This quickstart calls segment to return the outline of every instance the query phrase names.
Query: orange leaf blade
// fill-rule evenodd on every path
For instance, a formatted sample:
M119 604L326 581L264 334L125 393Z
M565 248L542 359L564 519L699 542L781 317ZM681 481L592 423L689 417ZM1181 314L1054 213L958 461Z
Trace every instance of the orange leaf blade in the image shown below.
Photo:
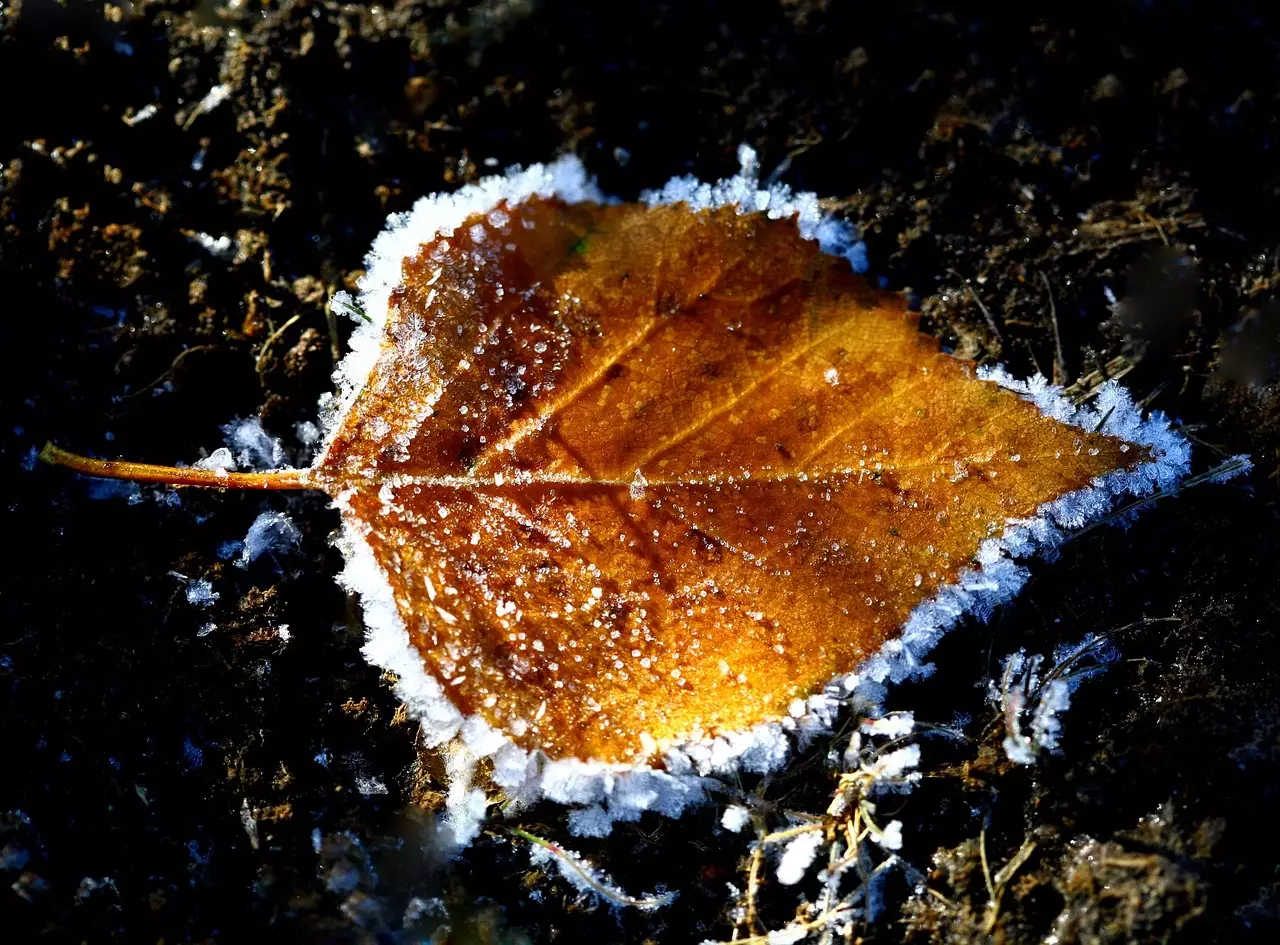
M374 552L416 653L461 715L478 717L519 745L558 757L635 763L669 747L786 718L831 679L850 673L894 637L917 608L964 579L982 548L1012 521L1034 518L1044 505L1152 460L1148 447L1057 422L1025 400L975 376L970 366L940 353L893 297L872 290L841 261L801 237L794 222L723 208L696 213L683 206L604 205L533 196L472 217L406 260L368 382L357 391L314 476L338 496L348 522Z

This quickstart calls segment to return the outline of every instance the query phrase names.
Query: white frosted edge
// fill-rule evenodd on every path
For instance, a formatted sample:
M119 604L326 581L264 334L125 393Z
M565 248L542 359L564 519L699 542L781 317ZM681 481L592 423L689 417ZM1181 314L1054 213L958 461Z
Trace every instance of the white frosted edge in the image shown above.
M756 151L744 144L739 146L737 154L740 165L739 174L711 184L690 176L672 178L661 190L643 192L640 199L651 206L684 203L696 211L735 205L740 213L764 213L770 219L794 218L802 238L817 241L822 251L848 260L855 272L862 273L868 269L865 246L858 238L855 228L847 222L826 214L821 210L818 196L811 192L796 192L784 184L774 184L766 189L760 188L758 179L759 167Z
M1067 535L1109 514L1120 496L1140 496L1175 488L1189 470L1190 446L1161 413L1145 419L1124 388L1113 381L1101 386L1093 407L1075 407L1042 376L1019 382L998 367L978 369L978 377L1015 392L1036 405L1044 415L1091 432L1099 431L1151 449L1152 460L1130 471L1118 470L1040 507L1033 518L1010 520L1001 536L982 542L973 567L911 611L900 636L887 642L853 672L833 679L820 693L793 702L789 716L745 731L686 741L665 750L658 766L549 758L542 752L521 749L479 717L462 717L411 644L385 576L352 515L346 515L339 545L347 562L339 583L362 598L367 634L363 655L372 663L397 675L396 693L420 724L428 746L446 746L472 760L488 759L492 778L517 805L544 799L570 806L570 829L579 835L604 836L615 822L637 820L646 810L677 818L689 807L705 802L717 776L778 770L797 746L830 729L837 710L853 702L876 712L887 685L933 671L923 658L943 634L967 614L984 620L1021 589L1029 574L1016 560L1036 553L1052 558ZM571 200L604 201L576 158L566 157L548 166L536 165L478 182L452 194L422 198L409 214L392 216L369 256L369 271L362 283L361 303L369 318L352 337L353 350L338 368L339 410L330 412L330 436L374 365L390 293L399 279L403 260L436 234L446 234L472 214L490 209L502 199L515 204L534 194ZM643 198L652 204L684 202L697 209L728 205L781 218L794 215L803 237L817 240L824 251L847 257L856 250L853 229L822 215L814 195L777 186L761 191L756 182L755 153L740 148L741 173L713 185L681 177ZM483 807L469 782L451 787L449 817L461 844L472 834ZM344 496L335 503L349 512Z
M487 177L451 193L437 193L420 198L408 212L389 215L386 227L376 238L365 260L366 271L359 281L359 299L354 300L345 292L337 293L331 301L332 308L352 315L357 324L349 340L350 351L336 367L333 377L337 392L321 400L321 416L325 434L325 450L353 405L357 393L362 389L375 365L380 351L382 330L387 320L391 293L401 281L404 262L418 256L423 245L439 236L448 237L469 217L492 209L503 200L514 206L533 196L548 197L557 196L569 202L607 202L578 159L568 154L551 163L511 168L505 174Z

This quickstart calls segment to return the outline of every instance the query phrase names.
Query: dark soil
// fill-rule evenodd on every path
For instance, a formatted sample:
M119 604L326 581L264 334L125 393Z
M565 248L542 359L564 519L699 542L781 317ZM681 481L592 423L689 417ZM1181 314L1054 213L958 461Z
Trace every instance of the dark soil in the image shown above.
M989 624L966 623L936 650L937 675L893 692L892 703L940 725L968 716L967 741L929 740L922 787L896 802L912 873L895 873L877 918L849 930L869 942L1275 942L1280 935L1280 532L1275 475L1280 468L1280 163L1277 159L1280 29L1267 4L1074 2L1051 18L979 5L489 0L473 3L94 3L17 0L0 5L0 280L7 290L3 532L9 536L0 632L0 936L11 942L349 941L684 942L728 938L748 840L718 829L716 810L621 827L607 842L573 842L635 893L666 885L680 897L651 915L576 901L573 888L530 867L527 847L496 826L454 862L432 843L442 775L379 674L360 657L360 617L336 586L335 515L320 498L105 489L33 462L45 439L94 455L188 463L223 442L219 425L254 414L305 462L295 425L312 419L347 328L325 315L329 292L351 285L386 214L499 167L576 151L607 190L626 197L686 170L709 179L735 171L734 148L747 141L782 181L820 193L863 228L874 273L918 303L924 327L961 355L1052 375L1081 392L1112 373L1195 438L1198 470L1245 451L1258 463L1248 479L1196 488L1147 510L1132 529L1098 529L1075 541ZM1066 718L1063 752L1029 768L1007 762L982 686L1013 649L1042 653L1092 632L1108 634L1123 658L1083 686ZM265 508L287 510L304 533L299 547L240 568L217 554ZM835 782L814 759L757 790L765 801L820 813ZM813 889L764 885L761 918L778 927ZM561 812L541 807L516 821L533 832L568 841ZM981 861L994 874L1031 840L1035 847L992 901ZM186 582L205 578L220 596L208 609L187 602ZM231 97L209 109L197 105L221 82ZM224 254L202 247L199 235L230 238Z

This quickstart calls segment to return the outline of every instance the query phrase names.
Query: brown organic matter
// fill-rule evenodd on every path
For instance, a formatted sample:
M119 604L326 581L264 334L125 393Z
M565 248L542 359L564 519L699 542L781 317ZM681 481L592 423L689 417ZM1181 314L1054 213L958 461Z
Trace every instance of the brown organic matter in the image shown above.
M678 741L746 729L787 715L793 704L857 665L897 633L910 611L971 565L981 543L1047 502L1149 458L1146 449L1059 423L1016 396L974 377L971 365L941 353L895 297L872 289L841 260L801 237L794 223L726 208L695 213L685 206L597 205L533 198L474 218L405 262L375 367L313 469L281 478L282 488L310 484L332 494L382 566L413 644L462 713L480 716L521 745L557 756L634 762ZM221 485L262 486L262 481L224 475Z

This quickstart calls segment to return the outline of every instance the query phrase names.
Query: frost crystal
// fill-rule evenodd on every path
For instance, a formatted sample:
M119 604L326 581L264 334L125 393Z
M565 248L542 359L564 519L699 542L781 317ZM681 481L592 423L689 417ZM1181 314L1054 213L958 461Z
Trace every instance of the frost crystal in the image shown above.
M865 720L860 725L860 729L867 734L880 736L892 739L902 737L911 733L915 726L914 714L910 712L901 712L882 717Z
M245 469L261 470L278 468L285 463L285 453L280 441L266 433L259 418L252 418L237 420L222 427L222 431L239 467ZM215 455L224 451L215 451Z
M209 456L199 459L192 465L196 468L230 472L236 470L236 462L231 450L225 447L221 447L214 450Z
M881 782L890 783L905 776L908 771L918 766L921 755L920 745L911 745L904 748L887 753L865 769L877 783Z
M267 552L273 553L295 548L301 540L301 532L286 513L270 511L259 514L250 527L244 540L236 565L240 567L246 567Z
M220 598L219 593L213 591L211 581L200 579L188 583L186 590L186 597L189 603L195 606L204 607L210 606Z
M809 929L801 924L793 924L781 929L770 931L766 936L766 945L795 945L809 936Z
M1021 649L1004 658L1001 680L988 682L988 699L1000 706L1005 722L1006 736L1002 745L1011 761L1026 765L1033 764L1041 753L1057 751L1062 728L1061 717L1069 708L1071 696L1083 680L1103 670L1119 654L1102 638L1091 636L1075 646L1061 646L1053 652L1053 666L1041 676L1044 659L1041 655L1029 656Z
M229 84L221 83L212 87L200 101L197 106L198 112L207 112L216 108L230 98L232 90Z
M812 829L790 840L785 847L776 871L778 882L784 885L794 885L802 880L808 871L823 840L823 832L819 829Z
M471 786L478 757L467 745L455 745L444 755L449 784L445 807L444 825L451 835L454 845L458 848L466 847L480 832L487 810L487 799L483 790Z
M242 801L240 812L240 821L253 849L257 851L260 842L256 812L246 796Z
M384 795L389 793L386 783L380 778L374 776L360 775L356 779L355 784L357 791L363 796L367 797L377 795Z
M236 245L232 239L225 235L218 237L200 231L191 237L213 256L223 259L229 259L234 256Z
M895 820L887 824L883 830L878 833L872 833L872 839L885 849L892 850L900 850L903 843L902 825L901 821Z
M721 825L726 829L735 833L740 832L749 822L749 811L745 807L738 805L729 805L722 814Z
M653 911L669 905L676 897L676 893L659 891L650 896L640 898L629 895L614 883L610 877L574 851L565 849L525 833L517 832L533 844L530 853L530 860L537 865L556 868L560 875L581 893L587 900L601 900L615 906L626 906L645 911Z
M629 495L632 500L639 501L644 498L645 488L648 485L647 480L640 470L635 470L633 479L629 487Z
M1254 468L1250 457L1244 454L1237 454L1221 464L1207 475L1205 481L1215 483L1223 483L1239 476L1246 475Z

